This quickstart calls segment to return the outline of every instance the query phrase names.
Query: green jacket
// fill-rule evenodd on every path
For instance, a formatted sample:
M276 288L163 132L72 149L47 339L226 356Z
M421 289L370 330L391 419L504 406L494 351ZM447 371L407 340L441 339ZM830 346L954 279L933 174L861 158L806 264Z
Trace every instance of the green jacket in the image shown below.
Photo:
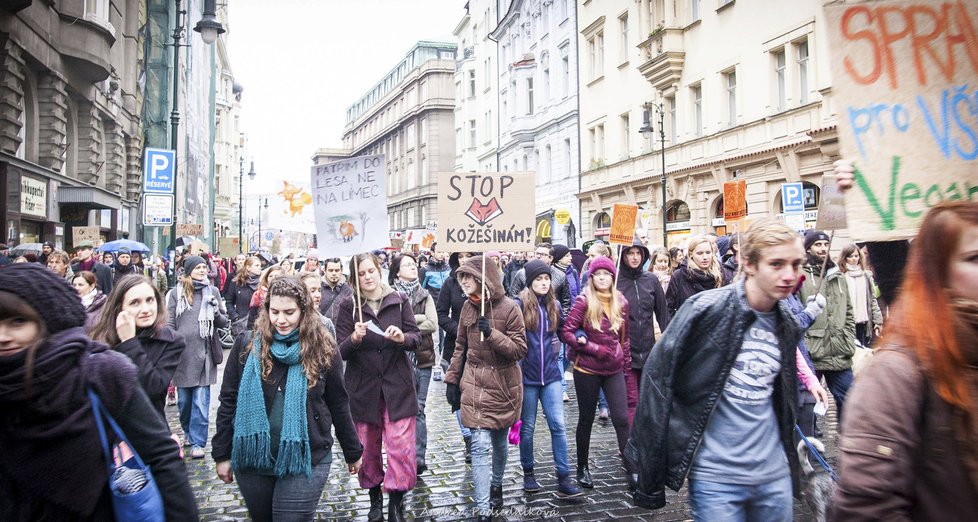
M855 348L855 326L853 310L849 296L846 277L834 267L827 270L826 281L818 291L826 298L827 303L825 311L820 315L806 332L805 340L816 370L827 371L838 371L850 369ZM804 266L806 278L800 291L800 297L803 303L811 296L815 294L815 286L820 278L821 264L810 264Z

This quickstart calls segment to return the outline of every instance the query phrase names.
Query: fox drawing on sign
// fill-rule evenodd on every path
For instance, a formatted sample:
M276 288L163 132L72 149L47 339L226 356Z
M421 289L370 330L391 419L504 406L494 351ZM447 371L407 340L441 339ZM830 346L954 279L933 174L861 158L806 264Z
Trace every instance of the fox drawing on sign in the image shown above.
M480 225L484 225L503 214L503 212L498 203L497 199L494 197L487 203L483 204L479 199L474 197L466 213L468 217Z

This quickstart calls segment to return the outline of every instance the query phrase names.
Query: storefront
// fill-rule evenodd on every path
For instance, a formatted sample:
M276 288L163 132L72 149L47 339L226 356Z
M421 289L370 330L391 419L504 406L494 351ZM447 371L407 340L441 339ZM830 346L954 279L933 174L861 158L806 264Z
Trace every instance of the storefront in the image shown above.
M593 226L594 234L596 239L600 239L607 242L610 236L610 230L612 221L610 213L604 212L600 212L595 216Z
M684 201L676 200L669 204L666 215L667 248L678 246L691 236L691 214L688 205Z
M0 220L3 232L2 241L12 246L24 243L39 243L51 240L59 249L64 246L64 225L59 221L57 209L54 203L58 185L57 181L46 178L45 176L9 162L0 162Z

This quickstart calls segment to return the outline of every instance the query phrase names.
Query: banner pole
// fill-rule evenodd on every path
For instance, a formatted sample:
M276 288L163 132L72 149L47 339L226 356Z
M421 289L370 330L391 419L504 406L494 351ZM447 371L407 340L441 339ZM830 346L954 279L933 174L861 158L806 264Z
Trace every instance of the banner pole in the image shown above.
M485 317L486 285L486 268L487 258L483 252L482 256L481 281L481 287L480 294L481 292L480 306L481 308L480 313L480 317ZM480 341L484 341L484 333L480 331Z
M622 245L619 244L618 247L617 257L618 257L616 265L616 271L613 280L612 291L616 290L617 284L618 273L620 272L621 261L622 255Z
M834 236L835 230L830 231L828 250L827 251L825 260L823 262L820 273L820 279L817 283L815 287L815 294L818 294L825 279L825 274L827 267L828 262L830 258L831 252L831 247Z
M354 262L354 267L356 282L357 282L355 290L356 294L356 306L358 314L358 322L362 323L362 308L361 299L360 282L358 266L358 254L353 256Z

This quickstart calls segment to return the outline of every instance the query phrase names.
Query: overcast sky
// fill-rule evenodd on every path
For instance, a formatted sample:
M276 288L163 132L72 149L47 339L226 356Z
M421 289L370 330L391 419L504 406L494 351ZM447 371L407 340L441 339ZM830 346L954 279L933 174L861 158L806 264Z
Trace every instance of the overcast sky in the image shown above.
M360 98L400 61L418 40L454 42L453 31L464 14L464 0L248 0L227 1L229 22L226 37L234 78L243 86L241 128L247 135L257 174L255 181L246 180L245 194L274 192L281 188L281 179L308 180L314 152L321 147L341 147L346 109Z

